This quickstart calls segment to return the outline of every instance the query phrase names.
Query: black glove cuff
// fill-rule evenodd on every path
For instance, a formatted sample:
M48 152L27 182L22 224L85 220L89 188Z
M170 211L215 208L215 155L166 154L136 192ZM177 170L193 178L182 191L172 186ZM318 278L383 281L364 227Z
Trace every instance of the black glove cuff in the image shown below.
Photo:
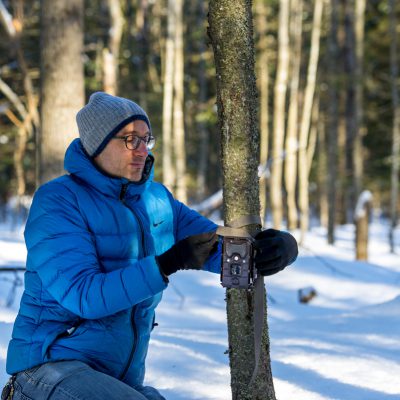
M156 256L156 261L160 269L161 274L166 277L176 272L181 267L178 264L177 260L180 260L179 259L175 253L176 253L176 247L172 246L170 249L158 256Z

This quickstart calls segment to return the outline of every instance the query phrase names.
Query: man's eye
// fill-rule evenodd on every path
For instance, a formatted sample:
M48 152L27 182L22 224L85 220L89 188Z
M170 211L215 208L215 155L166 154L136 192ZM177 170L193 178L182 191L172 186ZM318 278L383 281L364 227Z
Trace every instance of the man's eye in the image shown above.
M134 141L134 137L132 136L127 136L126 139L126 141L130 143Z

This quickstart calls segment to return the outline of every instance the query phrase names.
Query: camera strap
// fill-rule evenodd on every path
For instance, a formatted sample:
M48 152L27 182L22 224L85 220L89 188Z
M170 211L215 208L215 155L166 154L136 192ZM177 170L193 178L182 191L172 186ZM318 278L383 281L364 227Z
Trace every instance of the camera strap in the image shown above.
M258 372L262 343L262 337L264 318L265 307L264 292L264 278L260 273L255 280L254 285L254 311L253 315L254 327L254 339L255 361L255 365L249 385L253 384ZM226 224L226 226L219 226L216 232L218 235L223 236L237 237L253 239L253 238L247 231L242 228L248 225L255 224L262 225L260 216L256 215L247 215L239 218Z

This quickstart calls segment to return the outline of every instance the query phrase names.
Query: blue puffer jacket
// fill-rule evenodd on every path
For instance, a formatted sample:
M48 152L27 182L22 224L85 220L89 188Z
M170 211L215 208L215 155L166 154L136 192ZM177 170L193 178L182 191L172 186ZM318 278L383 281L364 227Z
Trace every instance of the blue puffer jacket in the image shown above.
M118 378L133 387L142 386L145 369L144 364L154 320L154 311L166 286L154 258L168 249L176 242L190 235L215 230L216 225L176 200L162 184L152 182L152 166L149 178L140 184L130 183L124 179L111 178L101 173L86 155L79 139L75 139L67 150L64 168L70 173L44 185L36 192L25 229L25 238L28 251L25 289L9 346L7 360L7 373L12 374L49 361L72 359L84 361L97 370ZM219 253L215 253L203 268L218 273L220 266ZM147 160L152 164L152 155Z

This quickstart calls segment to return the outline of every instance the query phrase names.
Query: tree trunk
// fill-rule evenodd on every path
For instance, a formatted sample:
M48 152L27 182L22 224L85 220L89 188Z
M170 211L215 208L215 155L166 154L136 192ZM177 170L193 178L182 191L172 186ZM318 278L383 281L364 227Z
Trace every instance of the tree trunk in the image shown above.
M271 184L270 188L271 198L271 204L273 220L273 226L279 230L281 227L283 215L282 202L282 179L283 157L283 146L285 131L285 107L289 68L289 35L288 31L289 21L289 0L280 0L279 21L278 44L278 61L276 79L274 91L274 106L272 152Z
M291 66L290 101L288 117L288 122L285 147L286 151L285 166L285 184L287 195L287 208L288 206L287 221L288 229L292 230L297 228L298 220L298 216L296 200L297 155L298 145L299 105L299 87L301 60L302 26L302 22L303 0L291 0L291 9L290 34L292 50Z
M174 84L173 117L173 130L176 166L176 197L185 204L187 200L186 173L186 161L185 140L184 117L184 65L183 32L183 20L182 16L183 10L183 0L175 0L175 15L176 19L175 42Z
M206 44L202 37L198 39L198 51L200 59L198 69L198 82L199 86L198 101L198 108L197 106L198 114L196 120L196 126L198 131L200 143L199 146L197 176L197 200L203 200L206 193L207 170L209 147L209 133L206 126L204 115L206 109L207 95L206 66ZM198 26L203 27L206 14L204 0L198 1L197 22Z
M170 190L174 191L175 187L175 174L173 166L172 123L173 97L173 93L175 50L174 42L175 38L175 29L176 29L174 0L168 0L168 23L166 45L165 53L164 72L165 70L164 79L163 108L163 123L162 127L163 133L163 147L162 151L163 157L163 182Z
M42 99L41 116L42 124L40 181L43 183L58 176L63 173L63 162L65 151L72 139L77 136L77 128L75 120L76 113L84 105L84 82L82 56L83 46L83 0L41 0L41 55Z
M390 210L391 228L390 226L389 239L391 252L394 253L395 249L394 236L394 231L397 225L398 215L399 172L400 162L400 109L398 87L398 65L397 46L398 42L396 26L397 26L395 4L394 0L389 0L390 24L390 35L391 39L390 46L390 67L391 72L390 76L391 82L392 104L393 112L392 143L392 154L391 177L391 189Z
M136 73L138 77L138 94L139 102L144 109L147 109L147 95L146 97L147 90L146 86L147 78L147 59L149 51L149 39L150 35L148 27L148 10L149 4L148 0L138 0L135 22L136 28L136 40L137 50L135 66L137 70Z
M149 12L151 16L151 24L149 24L150 46L149 52L147 55L147 65L149 77L150 78L151 90L156 93L162 93L162 86L161 77L157 67L158 63L154 61L162 54L161 49L164 47L162 43L165 42L165 36L162 32L162 24L164 9L164 2L154 2Z
M251 2L247 0L211 0L209 11L209 34L213 48L216 67L218 116L221 132L223 179L224 201L224 221L228 223L246 215L259 215L260 211L258 177L259 147L260 141L257 126L257 98L254 68L254 51L251 6ZM249 384L255 363L253 319L254 315L254 290L228 289L227 296L228 327L232 398L236 400L247 400L275 399L270 363L268 331L265 316L265 320L262 343L262 350L257 378L254 385ZM254 233L260 227L257 225L248 225L249 232Z
M260 154L260 162L261 166L265 167L267 163L268 157L269 123L269 108L268 104L269 90L268 55L267 19L267 8L265 2L262 0L256 0L256 10L257 16L256 21L259 38L258 47L259 55L256 59L258 62L258 79L260 98L260 133L261 137ZM266 177L263 177L260 182L260 196L262 221L264 221L266 217L267 191L267 181Z
M113 95L117 95L118 91L118 83L119 59L120 47L123 29L124 19L121 8L120 0L107 0L110 18L109 39L108 48L103 49L103 65L104 77L103 79L104 91Z
M316 0L314 9L310 56L309 60L307 78L301 123L300 131L299 150L299 197L300 219L301 237L300 242L302 242L309 225L309 210L308 173L309 169L307 155L307 149L311 118L317 73L320 43L321 25L323 6L323 0Z
M344 3L344 23L345 31L344 54L344 70L346 78L346 100L345 109L346 131L346 148L345 146L346 162L345 193L344 193L346 213L346 222L350 223L354 219L353 214L357 199L356 189L354 186L354 147L354 143L357 129L355 93L356 89L355 85L356 67L355 44L354 17L355 0L342 0Z
M365 135L365 128L363 125L363 69L364 47L364 36L365 16L366 0L356 0L355 9L355 62L355 132L353 154L353 162L354 178L353 183L356 197L360 194L363 187L364 162L363 145L363 138Z
M348 194L347 181L347 153L348 155L347 146L348 144L346 134L346 117L345 112L347 92L344 88L338 92L338 134L337 138L338 144L338 152L337 156L338 160L338 169L337 180L338 184L337 191L337 204L336 221L340 224L346 224L348 221L348 199L347 192Z
M320 113L319 96L317 96L314 101L313 108L312 106L311 122L309 138L306 155L307 159L307 180L309 180L312 164L314 157L317 140L318 135L323 129L323 125L320 120Z
M328 182L327 186L328 198L328 236L327 240L329 244L334 244L335 238L336 211L337 193L336 189L337 185L338 139L338 121L339 117L338 108L338 91L339 73L337 63L333 62L328 62L328 103L328 118L327 141L327 170ZM330 25L328 41L328 50L329 60L336 60L339 58L338 35L338 0L331 0L329 8Z
M328 172L329 166L327 161L328 157L328 148L326 135L326 129L323 125L323 129L319 132L317 144L318 163L317 174L319 206L319 217L321 226L328 228L329 214L328 189L329 185L327 175L328 177ZM322 124L325 124L325 114Z
M369 224L369 219L371 211L372 205L372 196L371 192L367 191L363 191L359 196L354 214L355 218L356 238L356 260L368 261L368 246Z

